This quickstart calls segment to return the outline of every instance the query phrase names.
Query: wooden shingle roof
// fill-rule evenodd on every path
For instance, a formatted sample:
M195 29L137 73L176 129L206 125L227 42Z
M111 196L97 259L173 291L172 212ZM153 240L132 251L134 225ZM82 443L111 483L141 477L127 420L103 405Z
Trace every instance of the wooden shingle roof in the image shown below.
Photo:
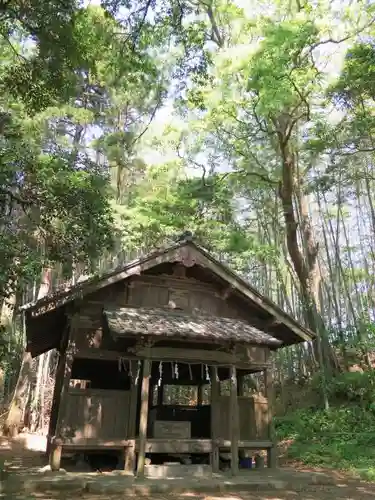
M282 341L252 326L246 321L239 319L212 316L203 314L189 314L178 311L173 311L161 308L130 308L126 307L104 311L110 331L116 338L125 335L143 335L160 337L160 336L185 339L195 339L222 342L220 341L228 341L254 345L265 345L276 348L282 346Z

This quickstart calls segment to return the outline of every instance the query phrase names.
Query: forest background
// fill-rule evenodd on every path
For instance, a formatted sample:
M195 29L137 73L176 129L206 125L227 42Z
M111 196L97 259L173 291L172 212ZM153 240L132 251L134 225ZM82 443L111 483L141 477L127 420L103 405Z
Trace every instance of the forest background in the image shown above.
M25 358L23 319L17 312L17 306L110 269L172 240L189 229L199 243L246 278L254 287L319 334L314 343L281 350L274 359L274 372L277 383L277 433L292 440L288 455L309 463L351 468L375 477L372 465L375 434L368 431L375 425L375 316L375 198L374 136L375 130L375 5L369 0L110 0L81 3L75 0L12 0L0 2L0 230L0 399L5 417ZM56 360L55 353L47 353L32 362L33 377L22 387L23 405L31 407L31 430L43 429L48 415Z

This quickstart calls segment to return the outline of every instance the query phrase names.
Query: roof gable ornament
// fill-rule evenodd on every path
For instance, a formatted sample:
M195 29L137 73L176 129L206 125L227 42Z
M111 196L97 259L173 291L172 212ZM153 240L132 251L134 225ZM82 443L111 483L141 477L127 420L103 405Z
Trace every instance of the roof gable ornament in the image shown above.
M178 242L182 242L193 241L194 237L193 233L191 231L187 230L185 230L182 234L176 237L175 236L175 241Z
M178 249L176 253L176 261L180 263L184 266L189 268L194 266L197 262L196 255L196 253L193 248L192 248L188 246L183 246Z

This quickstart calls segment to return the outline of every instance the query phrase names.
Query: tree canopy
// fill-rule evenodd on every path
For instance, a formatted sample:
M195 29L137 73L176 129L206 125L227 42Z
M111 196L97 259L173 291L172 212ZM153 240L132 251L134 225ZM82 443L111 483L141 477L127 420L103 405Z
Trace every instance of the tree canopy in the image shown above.
M240 0L167 0L153 1L105 0L92 3L69 0L1 2L0 11L2 64L0 68L0 228L0 282L2 297L17 295L17 302L36 293L44 269L53 269L54 284L109 268L131 254L160 245L187 229L205 246L251 281L258 289L319 334L313 345L293 348L277 359L277 369L288 377L301 378L319 372L324 390L330 377L348 367L350 346L357 346L367 367L371 364L374 324L375 209L374 204L374 3L363 0L336 2L301 0L258 0L250 5Z

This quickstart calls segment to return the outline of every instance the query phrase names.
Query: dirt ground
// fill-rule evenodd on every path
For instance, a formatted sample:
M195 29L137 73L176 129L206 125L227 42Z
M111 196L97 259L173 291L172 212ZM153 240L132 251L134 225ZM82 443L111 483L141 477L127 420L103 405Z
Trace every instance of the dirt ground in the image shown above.
M151 498L141 497L145 500L175 500L291 500L295 499L302 500L366 500L375 499L375 484L370 485L359 483L345 484L345 482L334 486L317 486L309 489L302 492L298 490L275 491L256 493L244 492L228 493L209 495L196 495L194 496L180 495L175 496L155 495ZM126 497L112 496L105 499L108 500L134 500L134 498ZM104 500L104 497L91 497L92 500Z
M204 495L194 496L194 500L291 500L295 499L306 500L357 500L361 499L366 500L371 498L375 499L375 485L368 485L359 483L350 485L343 484L332 487L317 486L306 491L291 490L278 492L274 491L250 494L250 492L241 492L210 495ZM162 496L158 497L154 496L151 500L170 500L173 498ZM189 500L190 497L183 496L172 497L177 500ZM107 498L107 500L116 500L113 496L111 499Z
M368 483L354 479L342 473L319 469L309 469L303 468L303 472L324 472L333 478L332 485L316 485L306 486L302 491L296 475L296 487L286 490L279 490L252 492L242 492L215 494L192 494L174 495L157 494L149 497L145 496L102 495L80 494L80 498L84 498L88 500L134 500L138 499L151 500L277 500L360 500L366 500L375 499L375 483ZM7 466L18 470L20 474L39 467L45 464L45 457L38 451L25 450L23 442L9 443L0 437L0 463L5 461ZM77 496L67 491L51 496L45 493L23 494L12 493L10 497L0 490L0 498L16 500L46 500L69 499Z
M302 500L369 500L375 498L375 489L364 485L356 486L317 487L304 491L291 490L279 492L273 491L254 494L247 492L239 493L241 492L210 495L154 495L151 497L133 497L118 495L112 496L94 495L79 497L88 500L133 500L137 499L141 500L291 500L295 499ZM31 495L11 495L12 500L65 500L69 499L73 496L68 493L66 495L56 496L41 494ZM0 498L8 499L7 497L0 494Z

